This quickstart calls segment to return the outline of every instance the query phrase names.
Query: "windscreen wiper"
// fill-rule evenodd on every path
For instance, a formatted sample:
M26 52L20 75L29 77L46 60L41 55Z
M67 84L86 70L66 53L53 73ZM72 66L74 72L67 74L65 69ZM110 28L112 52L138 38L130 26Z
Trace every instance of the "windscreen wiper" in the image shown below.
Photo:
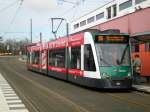
M127 45L123 52L122 57L121 55L121 59L119 63L121 65L123 61L125 54L129 45Z

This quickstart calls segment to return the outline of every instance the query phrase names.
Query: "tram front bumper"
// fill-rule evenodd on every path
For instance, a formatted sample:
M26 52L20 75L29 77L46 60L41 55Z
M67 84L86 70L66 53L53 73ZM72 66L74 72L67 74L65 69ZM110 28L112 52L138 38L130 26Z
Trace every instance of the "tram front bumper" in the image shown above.
M117 80L105 79L99 79L101 80L97 82L99 83L97 87L98 88L112 89L130 89L132 86L132 79L121 80Z

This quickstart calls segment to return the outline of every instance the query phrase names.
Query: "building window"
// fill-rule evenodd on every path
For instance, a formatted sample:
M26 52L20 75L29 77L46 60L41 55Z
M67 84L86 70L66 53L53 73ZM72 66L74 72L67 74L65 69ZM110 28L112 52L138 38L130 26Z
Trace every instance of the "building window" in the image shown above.
M58 67L65 68L65 49L61 49L57 50L49 51L49 65L52 66Z
M93 55L92 49L90 44L88 44L84 46L84 70L89 71L96 71L95 63Z
M135 4L138 4L145 1L147 0L135 0Z
M81 69L81 47L73 47L75 48L71 48L71 58L70 56L71 60L70 58L71 65L70 63L70 68L75 69Z
M150 51L150 42L146 42L145 45L145 51L148 52Z
M119 9L120 11L128 8L132 6L132 0L129 0L119 5Z
M82 26L86 25L86 20L80 22L80 26Z
M139 52L139 44L137 43L133 45L132 48L132 52Z
M87 23L95 22L94 21L94 17L94 16L87 19Z
M116 4L112 6L113 10L113 17L117 16L117 8Z
M107 10L107 19L111 18L111 7L108 7Z
M96 15L96 20L98 20L104 18L104 12L101 13Z
M74 25L74 29L77 29L79 27L79 23L78 23Z

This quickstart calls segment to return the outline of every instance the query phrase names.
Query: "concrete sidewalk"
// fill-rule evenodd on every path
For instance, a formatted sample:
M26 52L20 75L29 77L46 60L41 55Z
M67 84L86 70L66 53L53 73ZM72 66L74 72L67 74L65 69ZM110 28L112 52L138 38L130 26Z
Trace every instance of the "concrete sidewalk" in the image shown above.
M145 77L141 77L141 83L138 85L133 84L132 88L135 90L143 92L148 93L150 94L150 82L147 82Z
M150 86L140 85L134 85L131 87L135 90L143 92L148 93L150 94Z
M29 111L23 103L21 99L19 97L14 90L4 78L0 72L0 112L29 112Z

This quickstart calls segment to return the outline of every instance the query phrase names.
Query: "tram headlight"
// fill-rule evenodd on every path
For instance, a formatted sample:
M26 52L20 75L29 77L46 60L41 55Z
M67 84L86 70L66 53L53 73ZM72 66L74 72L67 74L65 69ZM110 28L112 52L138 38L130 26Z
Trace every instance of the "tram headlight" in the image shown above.
M131 73L128 73L128 77L132 76L131 75Z
M102 73L102 77L105 78L109 78L110 77L107 73L103 72L105 73Z

